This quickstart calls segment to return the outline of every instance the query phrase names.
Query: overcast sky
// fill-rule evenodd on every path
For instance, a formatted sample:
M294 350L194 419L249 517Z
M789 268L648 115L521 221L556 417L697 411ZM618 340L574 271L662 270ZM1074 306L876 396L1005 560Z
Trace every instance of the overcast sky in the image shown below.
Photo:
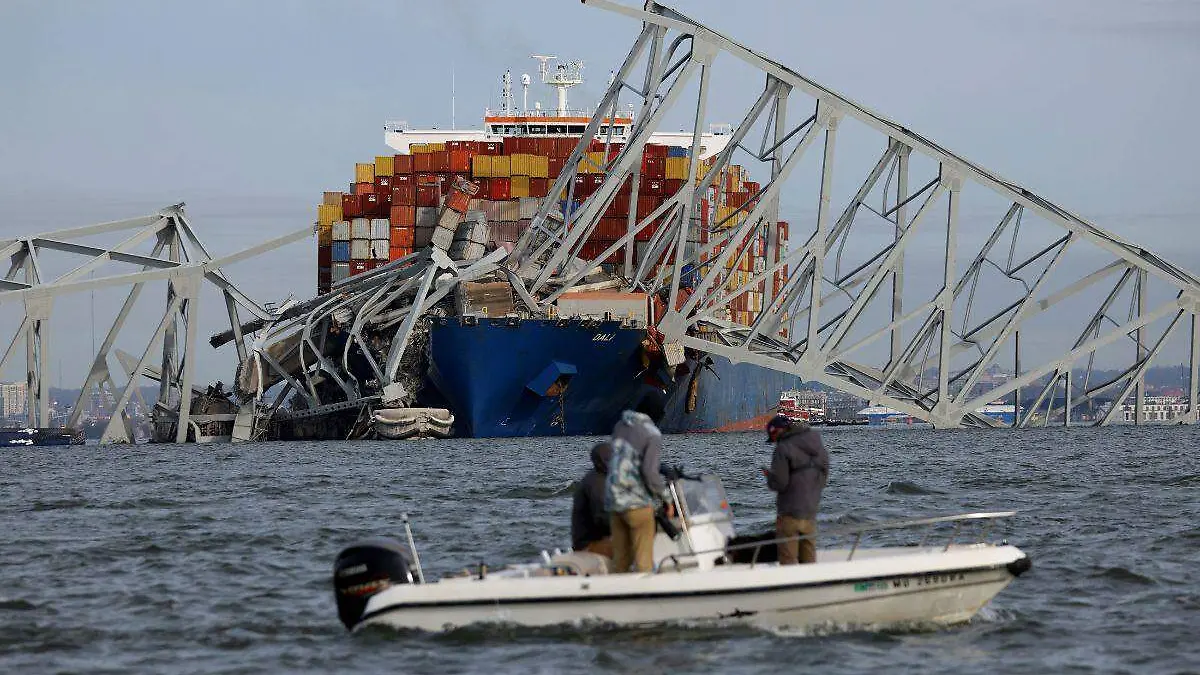
M457 126L476 126L485 105L496 103L501 72L536 72L532 52L584 60L589 84L572 94L576 104L594 101L636 36L637 23L569 0L509 3L384 0L323 1L137 0L122 1L3 0L0 14L0 237L10 237L56 227L138 215L181 200L214 253L230 252L310 223L322 190L343 188L355 163L383 152L382 123L401 118L416 126L450 126L451 71L456 82ZM1200 212L1200 134L1196 130L1200 75L1200 3L1187 0L1006 0L978 3L944 0L816 2L679 2L682 10L824 84L1154 250L1189 269L1200 270L1197 219ZM312 293L314 247L303 243L228 271L262 301ZM65 385L79 382L87 362L87 330L59 337ZM205 353L199 379L228 378L228 357ZM745 99L726 107L716 98L712 117L736 122ZM224 322L223 312L211 303L205 307L205 329ZM105 307L114 311L119 299L104 298L96 309L100 331Z

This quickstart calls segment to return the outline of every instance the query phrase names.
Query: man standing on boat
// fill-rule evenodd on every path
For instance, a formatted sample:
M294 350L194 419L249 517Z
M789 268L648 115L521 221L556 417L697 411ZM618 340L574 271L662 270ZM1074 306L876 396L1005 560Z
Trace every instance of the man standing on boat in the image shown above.
M572 548L576 551L587 551L611 558L613 554L609 514L605 509L606 481L609 466L613 453L612 445L607 441L602 441L594 446L591 451L592 469L587 472L578 485L574 494L571 527Z
M816 521L822 491L828 481L829 457L818 431L803 421L793 421L782 415L776 415L767 425L768 443L776 443L770 468L762 469L769 488L777 494L776 537L789 540L778 544L779 561L780 565L816 562ZM809 535L801 540L792 539L802 535Z
M662 437L657 425L664 415L664 402L661 393L653 392L642 399L635 411L625 411L614 428L611 440L613 455L606 481L606 506L609 513L612 538L614 573L629 572L631 564L636 572L649 572L653 570L653 543L656 531L654 511L655 500L660 499L670 504L670 494L660 472ZM668 505L668 518L672 510Z

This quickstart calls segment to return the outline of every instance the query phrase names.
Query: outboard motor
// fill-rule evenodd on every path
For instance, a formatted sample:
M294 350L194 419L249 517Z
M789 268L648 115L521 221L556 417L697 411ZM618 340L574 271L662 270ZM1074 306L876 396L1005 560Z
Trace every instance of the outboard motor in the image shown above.
M346 627L352 630L360 621L370 598L394 585L415 583L408 551L400 543L393 540L379 538L357 543L343 550L335 560L333 581L339 618Z

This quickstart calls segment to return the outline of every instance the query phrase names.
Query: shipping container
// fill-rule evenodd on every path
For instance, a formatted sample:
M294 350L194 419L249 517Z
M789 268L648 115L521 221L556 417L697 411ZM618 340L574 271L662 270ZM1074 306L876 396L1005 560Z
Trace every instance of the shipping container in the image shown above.
M415 206L416 201L416 187L410 182L392 186L391 193L391 203L393 207L398 206Z
M328 245L318 245L317 254L317 262L319 267L328 267L332 261L332 244Z
M455 173L470 173L472 168L473 158L473 154L467 150L448 150L448 171Z
M343 281L349 277L349 261L338 261L335 259L331 266L331 280L333 284Z
M319 246L328 246L332 241L332 224L328 225L317 225L317 238Z
M378 156L375 158L374 169L375 177L386 176L392 176L394 173L394 159L392 155Z
M370 219L370 228L369 239L386 239L389 235L390 224L389 219L385 218Z
M331 227L331 235L332 241L348 241L351 237L351 226L350 221L343 220L333 223Z
M529 197L529 177L524 175L514 175L510 180L510 196L515 199L525 197Z
M358 196L375 193L375 186L373 182L369 183L355 183L351 185L351 193Z
M341 262L346 262L350 260L350 241L342 241L334 240L331 245L331 259L334 263Z
M352 261L369 259L371 254L370 239L357 239L351 239L350 246L350 258Z
M331 225L332 223L342 219L342 209L339 198L339 203L335 205L322 204L318 206L317 225Z
M414 230L414 242L413 246L414 250L424 248L430 245L435 226L424 226L418 225Z
M434 186L422 186L417 186L416 193L416 205L419 207L438 207L438 189Z
M375 175L375 165L372 163L356 163L355 178L355 183L373 183Z
M389 255L390 239L385 238L383 239L373 239L370 243L370 248L371 258L377 260L387 260Z
M689 155L689 151L687 148L679 146L667 146L667 158L687 158Z
M414 242L414 229L410 226L393 226L390 230L389 242L391 247L401 246L412 247Z
M415 206L399 205L393 203L388 220L391 227L411 227L415 225Z
M416 209L415 227L420 228L431 228L436 226L438 221L438 213L439 209L435 207L424 207L418 206Z
M343 193L338 191L326 191L323 195L323 204L341 206Z
M541 199L547 196L551 185L550 178L530 178L530 182L529 187L530 197Z
M493 200L505 200L509 199L511 194L510 189L510 179L505 177L494 177L489 180L489 193L488 197Z
M371 269L368 259L362 259L360 260L352 260L349 265L350 267L350 275L352 276L363 273Z
M413 155L413 162L414 172L430 172L434 171L433 166L434 165L432 153L426 152Z
M385 203L381 196L377 194L362 195L362 215L367 217L384 215L387 213Z
M394 175L405 175L413 173L413 160L412 155L404 154L397 154L393 156L393 165Z
M519 216L521 219L532 218L537 212L541 204L541 200L533 196L524 197L519 200ZM535 179L530 179L531 186Z
M391 246L389 249L389 260L394 261L409 255L413 252L413 248L410 246Z
M690 169L690 163L688 157L668 157L665 161L665 178L676 180L686 180Z
M356 218L351 221L350 235L349 239L370 239L370 219L366 218Z

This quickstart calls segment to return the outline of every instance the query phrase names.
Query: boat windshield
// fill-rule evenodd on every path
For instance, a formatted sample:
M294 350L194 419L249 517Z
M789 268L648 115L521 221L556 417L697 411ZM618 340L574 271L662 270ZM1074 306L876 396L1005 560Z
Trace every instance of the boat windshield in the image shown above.
M688 519L693 522L710 522L716 520L727 520L732 519L732 513L722 484L719 478L713 475L704 475L698 480L680 480L677 484L677 489L681 490Z

